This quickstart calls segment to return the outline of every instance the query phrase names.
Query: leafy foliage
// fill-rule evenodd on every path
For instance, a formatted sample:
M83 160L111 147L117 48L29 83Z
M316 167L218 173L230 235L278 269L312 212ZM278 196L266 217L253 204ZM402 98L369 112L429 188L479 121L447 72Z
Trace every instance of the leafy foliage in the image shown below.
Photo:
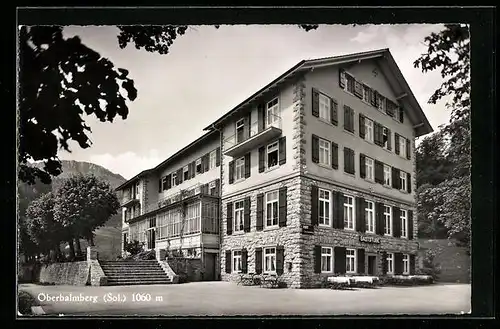
M120 48L124 48L131 42L135 44L136 49L144 48L147 52L157 52L160 54L168 54L170 47L178 36L184 35L188 27L189 26L174 26L170 25L162 26L143 26L136 25L132 26L118 26L120 32L118 36L118 40Z
M141 243L137 240L126 242L124 250L134 256L138 254L142 251L143 251L143 244Z

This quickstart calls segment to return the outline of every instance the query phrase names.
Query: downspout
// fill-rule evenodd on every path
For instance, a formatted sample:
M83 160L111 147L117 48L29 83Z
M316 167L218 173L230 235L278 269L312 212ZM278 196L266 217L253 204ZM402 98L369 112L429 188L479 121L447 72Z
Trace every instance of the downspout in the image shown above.
M223 177L222 173L223 161L222 162L223 156L223 137L222 130L216 128L214 124L212 122L212 129L217 130L219 133L219 146L221 151L220 152L220 170L219 177L220 175L219 194L219 251L218 260L220 264L216 264L218 267L218 272L220 277L221 275L221 261L222 249L221 251L222 245L222 193Z

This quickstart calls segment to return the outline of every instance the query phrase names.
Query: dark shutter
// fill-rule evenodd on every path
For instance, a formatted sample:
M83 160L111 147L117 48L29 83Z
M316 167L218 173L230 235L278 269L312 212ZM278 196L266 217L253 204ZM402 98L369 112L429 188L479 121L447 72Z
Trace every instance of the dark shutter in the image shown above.
M162 191L162 180L164 179L160 178L159 181L159 188L158 192L161 193Z
M398 207L392 207L392 227L393 231L392 233L393 237L397 237L397 238L401 237L401 227L400 208Z
M248 259L248 253L247 249L242 249L241 253L242 269L242 273L247 273L248 271L247 261Z
M388 268L387 259L387 252L383 251L381 254L381 259L382 271L382 275L386 275L387 273Z
M233 160L229 162L229 184L233 184L234 182L234 160Z
M392 167L392 174L391 172L392 180L392 187L396 189L400 189L400 170L394 167Z
M339 69L339 85L341 89L345 89L346 82L345 73L344 75L345 71L343 69Z
M282 246L277 246L276 249L276 273L277 275L281 275L283 274L284 264L284 247Z
M311 185L311 225L316 226L314 225L318 225L318 212L319 208L318 197L318 187L313 185L312 187Z
M279 139L279 165L282 165L286 163L286 136L284 136Z
M381 125L380 127L379 123L374 121L373 123L374 131L374 142L375 144L380 146L382 145L380 135Z
M403 254L398 252L396 253L394 253L394 274L399 275L401 275L403 272Z
M400 138L399 134L395 133L395 152L398 156L400 154L400 150L399 139Z
M391 130L387 128L386 127L387 133L387 148L390 152L392 149L392 145L391 134Z
M364 139L365 137L365 119L364 115L360 113L359 116L359 136Z
M409 255L409 261L410 263L409 262L410 275L414 275L415 273L415 255L411 254L413 255Z
M205 161L204 162L204 172L207 172L209 169L209 160L210 156L208 152L205 156L204 154Z
M344 150L344 170L346 173L355 174L355 170L354 151L351 149L345 147Z
M195 177L195 167L196 165L194 161L188 165L188 177L191 179Z
M344 148L344 171L348 173L349 171L349 149L345 147Z
M411 182L411 174L409 173L406 174L407 178L407 192L410 193L411 193L412 189Z
M181 167L177 172L177 185L181 184L183 181L183 170Z
M257 210L256 217L256 230L258 231L262 231L263 227L263 215L264 209L263 202L264 194L262 193L257 195L257 207L256 212Z
M206 171L205 168L205 157L204 155L200 157L201 161L201 167L200 174L202 174Z
M220 166L221 158L221 149L219 146L216 150L216 165L217 167Z
M246 154L245 155L244 159L245 163L245 178L249 178L251 174L250 168L251 169L250 157L251 153L250 152Z
M375 182L377 183L384 184L384 167L383 163L377 160L375 160L375 170L374 168L375 174Z
M283 227L287 226L287 187L283 187L279 189L279 227Z
M408 139L406 139L406 156L409 161L411 158L411 153L410 140Z
M314 163L318 163L319 161L319 137L313 134L312 137L312 162Z
M231 235L233 230L233 204L234 203L230 202L228 203L227 204L227 235Z
M220 179L216 179L215 183L216 187L216 194L214 195L219 196L220 196L221 192L220 191Z
M366 222L365 203L365 199L360 197L356 197L356 205L355 209L356 213L355 217L356 225L356 231L364 233L366 230Z
M356 254L357 262L357 273L359 274L363 274L366 272L365 269L365 250L363 249L357 249L357 256Z
M321 246L319 245L315 245L314 248L314 273L321 273Z
M166 188L167 190L171 188L171 183L172 185L171 178L171 174L170 174L166 176Z
M349 106L345 105L344 106L344 129L348 131L350 131L350 110Z
M399 120L402 124L404 121L404 112L402 107L399 107Z
M244 232L250 232L250 197L246 197L244 200Z
M258 131L259 133L265 129L265 111L264 104L262 103L260 104L259 104L257 108L258 114Z
M314 87L312 90L312 115L316 117L319 117L319 92Z
M354 92L357 97L359 98L363 98L363 87L361 83L357 81L355 81L355 88Z
M411 240L413 239L413 212L412 210L408 210L407 213L408 219L407 217L408 225L408 239Z
M380 93L379 95L378 91L374 91L374 104L375 102L374 106L378 109L380 101Z
M259 165L259 173L264 172L265 168L265 146L263 146L258 149Z
M248 139L250 137L251 119L251 113L248 114L248 115L244 117L244 136L245 136L244 140Z
M384 217L383 213L384 211L384 207L383 203L378 202L376 203L375 214L375 218L376 226L375 231L376 229L376 234L380 235L384 235L384 225L385 227L384 221Z
M347 273L346 272L346 248L344 247L334 247L334 258L335 256L334 263L334 273L343 274Z
M372 90L370 94L370 101L372 105L376 107L377 106L376 97L376 93L378 93L374 90Z
M225 272L227 273L231 273L232 255L231 256L232 252L229 250L227 250L225 254L226 254L225 261Z
M333 227L339 229L343 229L344 227L344 212L343 207L344 197L342 193L340 192L334 191L332 192L333 196Z
M335 125L336 127L338 124L338 104L336 100L332 99L330 99L330 104L331 108L330 112L331 116L331 123Z
M360 169L360 176L361 178L365 178L366 176L365 157L365 155L361 153L360 154L360 165L359 163Z
M256 248L255 249L255 273L257 274L261 274L262 272L262 248L260 247Z
M334 142L331 142L331 144L332 168L337 169L338 169L338 144Z

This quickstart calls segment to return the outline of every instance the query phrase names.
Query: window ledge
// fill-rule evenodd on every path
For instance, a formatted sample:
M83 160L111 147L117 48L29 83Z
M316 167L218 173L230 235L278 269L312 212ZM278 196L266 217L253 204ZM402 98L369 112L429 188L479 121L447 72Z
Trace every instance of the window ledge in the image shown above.
M356 175L354 174L349 173L344 171L344 174L348 176L350 176L354 178L356 178Z
M242 230L240 231L233 231L232 235L244 235L245 232Z
M335 125L329 120L319 117L318 118L319 121L324 123L333 127L336 127L336 125Z
M265 169L264 172L261 173L266 173L271 172L278 169L281 166L278 164L270 168Z
M277 224L276 226L271 226L265 227L264 226L263 231L269 231L278 230L280 228Z
M330 228L331 230L332 226L330 225L322 224L318 224L318 227L321 228L328 228L326 229Z
M350 231L355 232L357 231L353 228L348 228L344 227L345 232L346 231Z
M344 128L343 127L343 132L344 132L353 136L356 137L355 132L355 131L352 132L347 130Z
M372 184L376 184L376 183L373 178L371 181L371 179L363 178L363 180L367 182Z
M332 170L334 170L332 169L334 168L329 165L323 164L318 162L317 165L325 169Z
M242 182L246 180L246 178L240 178L242 179L234 180L235 181L231 184L229 185L234 185Z

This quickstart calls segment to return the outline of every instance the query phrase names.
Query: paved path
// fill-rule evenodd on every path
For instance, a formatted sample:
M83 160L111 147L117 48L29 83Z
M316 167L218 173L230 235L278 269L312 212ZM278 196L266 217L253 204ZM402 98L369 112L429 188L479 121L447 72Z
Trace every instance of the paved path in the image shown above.
M43 286L31 284L21 284L19 288L30 293L36 298L43 298L42 293L54 296L88 296L88 301L38 301L46 314L83 315L164 315L168 316L203 315L219 316L224 315L335 315L350 314L354 315L387 314L457 314L470 311L471 286L466 284L438 284L430 286L412 287L386 287L375 289L340 290L320 289L267 289L256 287L238 286L234 283L224 282L198 282L186 284L94 287L60 286ZM132 294L150 294L151 301L132 301ZM110 295L127 298L125 302L104 302Z

